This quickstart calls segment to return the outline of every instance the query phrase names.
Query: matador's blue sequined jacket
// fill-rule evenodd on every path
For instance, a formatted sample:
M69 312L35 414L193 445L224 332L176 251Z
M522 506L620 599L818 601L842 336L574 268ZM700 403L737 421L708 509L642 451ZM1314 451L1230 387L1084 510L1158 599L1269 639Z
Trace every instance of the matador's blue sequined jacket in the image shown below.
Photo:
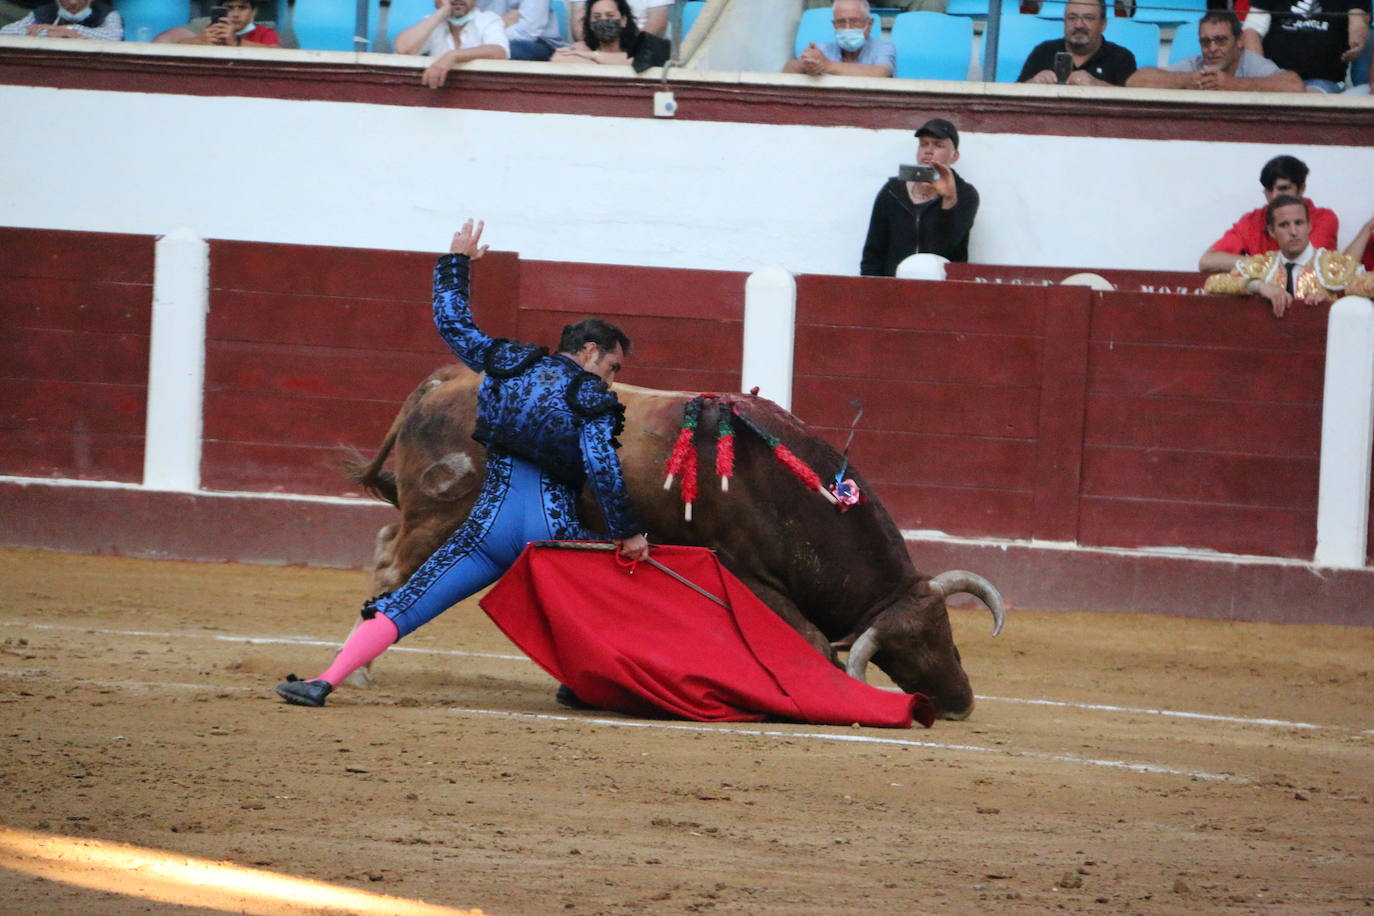
M563 354L548 356L546 348L488 336L476 326L469 305L469 257L451 254L440 257L434 273L433 310L437 329L455 355L474 371L487 373L478 391L478 416L473 438L492 449L499 449L530 461L577 492L588 479L613 537L624 538L642 532L626 491L615 439L623 427L624 409L606 383Z

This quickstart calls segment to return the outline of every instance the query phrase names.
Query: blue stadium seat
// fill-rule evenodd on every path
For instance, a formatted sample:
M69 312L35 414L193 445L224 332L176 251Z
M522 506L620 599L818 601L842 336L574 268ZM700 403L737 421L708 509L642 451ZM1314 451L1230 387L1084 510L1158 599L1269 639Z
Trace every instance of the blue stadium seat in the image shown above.
M387 37L394 50L396 36L434 12L435 8L433 0L391 0L388 16L387 27Z
M551 11L559 25L559 36L565 42L571 42L571 35L568 8L564 0L551 0L550 7Z
M1172 65L1185 59L1197 56L1201 53L1198 35L1198 29L1196 20L1180 24L1175 32L1169 53L1168 63Z
M894 18L890 38L896 48L896 64L895 77L913 79L966 80L972 55L973 25L972 19L927 11L913 11L899 14Z
M799 55L813 42L817 44L835 41L832 11L828 6L806 10L801 16L794 45L794 57ZM874 16L872 19L873 27L870 33L872 37L879 37L881 30L880 21Z
M705 0L690 0L682 4L682 35L679 39L684 38L689 34L702 9L705 5Z
M356 50L354 35L363 35L365 51L372 45L366 34L375 28L380 16L380 0L369 0L367 26L360 30L357 20L357 6L354 0L294 0L292 7L292 28L300 49L344 51ZM434 9L432 1L429 6L430 11Z
M1104 38L1130 50L1135 57L1138 67L1159 66L1160 33L1158 25L1124 19L1115 19L1108 24Z
M947 15L965 16L984 21L989 15L990 0L948 0L946 11ZM1002 0L1002 14L1003 18L1020 14L1020 0Z
M115 0L114 7L122 16L125 41L150 41L160 33L176 26L186 25L193 16L188 0Z
M996 63L996 81L1000 83L1015 83L1032 49L1042 42L1063 37L1063 25L1059 21L1044 19L1030 15L1017 15L1002 16ZM986 60L984 60L984 71L986 74Z
M1207 0L1147 0L1143 6L1141 0L1137 0L1137 5L1133 19L1137 22L1174 25L1199 19L1207 10Z

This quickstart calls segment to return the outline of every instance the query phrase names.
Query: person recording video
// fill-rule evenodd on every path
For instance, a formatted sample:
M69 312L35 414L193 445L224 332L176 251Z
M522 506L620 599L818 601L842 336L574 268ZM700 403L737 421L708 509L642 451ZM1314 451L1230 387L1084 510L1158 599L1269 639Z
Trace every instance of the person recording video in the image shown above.
M194 20L186 26L177 26L154 37L154 42L227 46L262 47L280 47L279 34L274 29L255 23L257 0L225 0L211 9L209 20ZM200 31L194 30L199 25Z
M936 254L955 262L967 262L970 235L979 205L979 195L974 186L960 177L951 166L959 160L959 133L954 123L936 117L927 121L914 133L918 141L917 166L900 166L898 176L889 180L878 193L874 203L868 232L863 249L860 272L864 276L894 276L898 265L907 257L918 252Z

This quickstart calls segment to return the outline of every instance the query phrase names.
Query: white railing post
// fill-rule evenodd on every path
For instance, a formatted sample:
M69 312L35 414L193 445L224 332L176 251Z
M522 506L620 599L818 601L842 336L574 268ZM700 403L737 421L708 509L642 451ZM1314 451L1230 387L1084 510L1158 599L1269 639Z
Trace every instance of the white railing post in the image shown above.
M796 300L796 283L792 273L780 267L768 267L752 273L746 280L741 382L740 391L747 391L757 385L761 394L789 411L791 406Z
M206 318L208 310L208 243L184 227L162 237L156 243L147 402L143 486L157 490L198 491L202 440Z
M1361 567L1365 565L1370 492L1371 444L1374 439L1374 303L1363 297L1348 296L1335 303L1329 313L1322 420L1319 490L1315 563L1326 566Z

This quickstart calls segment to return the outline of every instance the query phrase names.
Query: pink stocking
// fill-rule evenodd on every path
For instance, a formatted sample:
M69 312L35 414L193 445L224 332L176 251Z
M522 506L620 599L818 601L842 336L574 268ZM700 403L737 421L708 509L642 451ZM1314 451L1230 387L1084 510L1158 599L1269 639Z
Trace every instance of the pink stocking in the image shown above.
M336 687L355 670L373 661L398 639L398 629L391 619L382 614L378 614L370 619L362 621L349 637L331 665L316 678L327 681L331 686Z

